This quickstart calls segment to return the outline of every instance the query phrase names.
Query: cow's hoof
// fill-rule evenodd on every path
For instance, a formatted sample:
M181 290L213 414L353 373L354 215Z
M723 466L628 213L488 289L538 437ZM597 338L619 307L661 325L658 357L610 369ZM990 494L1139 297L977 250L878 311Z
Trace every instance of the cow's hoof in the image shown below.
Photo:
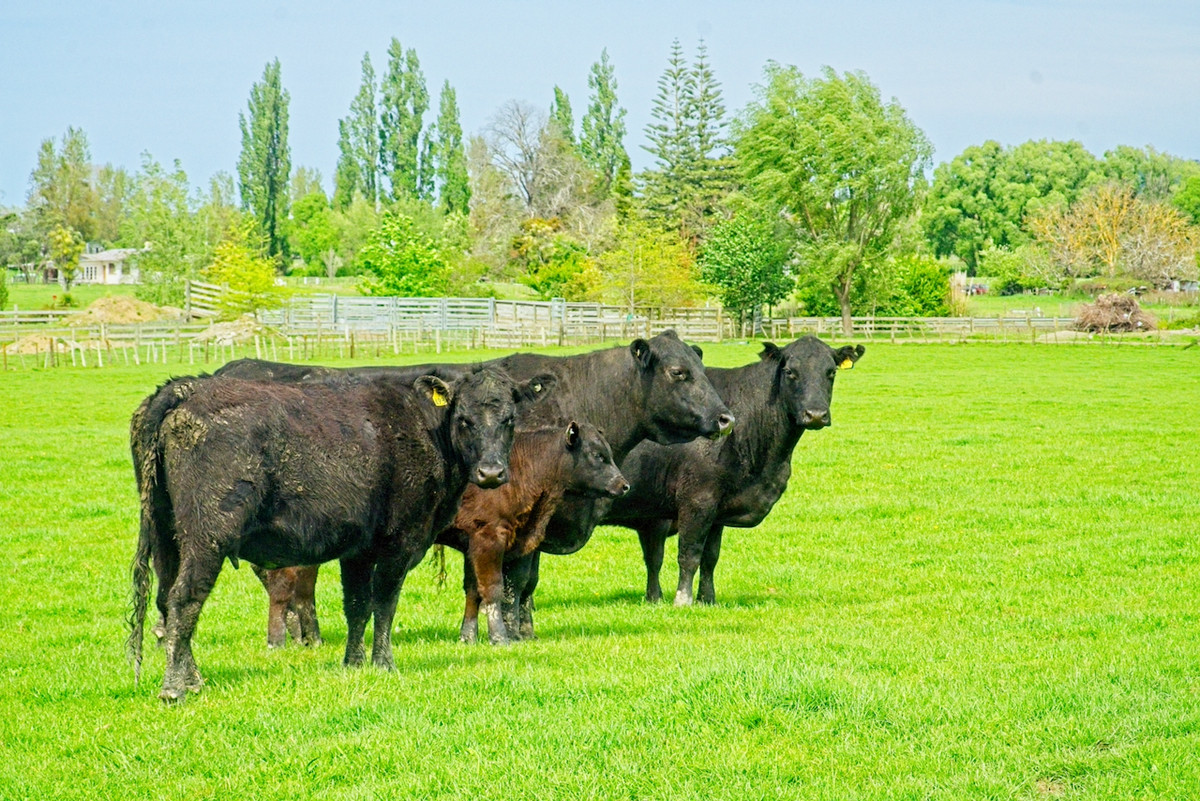
M693 599L688 596L684 596L676 595L674 602L674 606L679 607L688 607L693 605Z
M319 647L323 644L323 640L318 636L316 637L307 637L302 640L302 644L306 647L311 648Z
M168 705L175 705L183 702L187 696L187 689L176 687L164 687L159 694L159 699Z

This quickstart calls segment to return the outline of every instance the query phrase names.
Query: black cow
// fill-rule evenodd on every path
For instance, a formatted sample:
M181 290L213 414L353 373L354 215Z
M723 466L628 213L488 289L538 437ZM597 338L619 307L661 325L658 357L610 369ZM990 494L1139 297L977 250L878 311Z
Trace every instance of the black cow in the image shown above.
M648 439L661 444L684 443L699 437L718 437L730 431L735 419L705 376L701 350L684 343L669 329L649 339L637 339L628 346L563 357L519 353L486 363L501 368L520 381L548 372L557 378L552 401L532 407L520 419L523 426L565 425L569 419L584 419L603 430L618 464L641 441ZM584 547L610 501L568 494L549 523L539 551L505 565L505 618L521 639L533 636L532 622L533 594L537 585L540 553L570 554ZM246 376L304 381L319 377L301 368L254 360L241 360L222 368ZM444 377L455 374L455 365L441 365L418 368L350 368L336 373L396 371L408 377L416 369L433 370Z
M682 445L664 446L648 442L637 446L620 465L633 489L614 503L603 522L638 530L647 571L646 598L653 603L662 599L659 577L666 537L679 532L679 581L675 599L676 606L692 604L695 570L700 569L699 602L715 602L713 575L719 556L723 527L754 527L763 521L788 486L793 450L805 430L816 430L831 425L830 404L837 369L851 367L865 352L864 346L832 348L810 335L781 348L766 342L759 362L733 369L708 368L708 377L740 421L735 433L720 442L697 441Z
M166 669L160 698L175 702L203 684L191 651L191 639L200 611L226 558L236 566L241 559L269 568L340 560L348 632L344 664L355 667L365 660L363 640L367 620L374 615L373 663L393 668L390 634L397 598L406 573L421 560L437 533L451 522L468 481L487 488L506 482L517 400L536 397L528 381L518 384L500 370L478 370L450 384L430 375L409 382L381 378L312 383L254 382L223 376L171 380L136 411L131 424L131 442L142 504L141 530L133 566L134 606L128 647L138 675L152 559L159 583L158 607L166 613Z

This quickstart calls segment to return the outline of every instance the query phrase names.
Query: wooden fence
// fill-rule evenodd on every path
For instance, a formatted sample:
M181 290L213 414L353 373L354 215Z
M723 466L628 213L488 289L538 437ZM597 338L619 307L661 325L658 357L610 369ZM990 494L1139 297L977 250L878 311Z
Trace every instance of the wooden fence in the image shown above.
M416 299L347 297L320 295L294 299L283 308L260 312L257 320L234 324L230 330L214 327L214 320L68 326L63 319L69 312L0 312L0 356L4 368L159 363L177 363L209 370L229 359L246 356L297 361L484 348L517 349L558 345L581 346L626 342L673 327L687 341L710 342L750 335L718 309L638 309L634 315L620 307L591 304L480 299ZM1076 341L1071 317L1010 316L990 318L923 318L853 317L851 335L845 335L839 317L789 317L763 321L761 334L780 343L809 333L838 342L852 340L946 342L975 341L1039 342ZM212 287L189 287L193 315L199 304L212 302L204 293ZM1096 341L1124 341L1119 337L1098 337ZM210 308L222 308L220 295ZM1152 341L1164 341L1160 331Z

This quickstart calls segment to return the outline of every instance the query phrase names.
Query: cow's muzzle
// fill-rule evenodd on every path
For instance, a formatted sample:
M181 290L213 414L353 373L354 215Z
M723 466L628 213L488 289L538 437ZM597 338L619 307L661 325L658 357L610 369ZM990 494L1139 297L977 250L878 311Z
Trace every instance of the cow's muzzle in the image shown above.
M482 488L493 488L498 487L506 483L508 479L506 466L502 464L479 464L476 469L471 481Z
M731 414L727 412L719 415L716 419L716 429L713 433L709 435L710 439L716 440L731 433L736 418Z
M612 497L620 497L626 494L630 488L630 484L622 475L618 475L615 479L608 484L607 489L608 494Z
M831 425L831 416L828 409L822 410L818 410L806 409L801 415L800 424L807 430L816 430Z

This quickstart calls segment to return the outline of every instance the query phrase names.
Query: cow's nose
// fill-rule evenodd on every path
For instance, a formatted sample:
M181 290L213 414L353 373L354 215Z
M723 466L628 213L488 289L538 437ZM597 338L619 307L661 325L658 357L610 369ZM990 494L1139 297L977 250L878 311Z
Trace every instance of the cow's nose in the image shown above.
M622 496L628 492L630 488L628 481L623 478L614 484L610 485L610 492L614 497L618 497Z
M727 413L722 413L717 419L718 432L722 435L726 434L730 432L735 421L734 415Z
M490 465L484 465L482 464L477 467L475 479L475 483L481 487L486 488L498 487L507 481L506 469L505 466L496 464Z
M814 410L808 409L803 412L801 420L803 427L811 429L817 429L825 427L831 424L831 418L829 410Z

